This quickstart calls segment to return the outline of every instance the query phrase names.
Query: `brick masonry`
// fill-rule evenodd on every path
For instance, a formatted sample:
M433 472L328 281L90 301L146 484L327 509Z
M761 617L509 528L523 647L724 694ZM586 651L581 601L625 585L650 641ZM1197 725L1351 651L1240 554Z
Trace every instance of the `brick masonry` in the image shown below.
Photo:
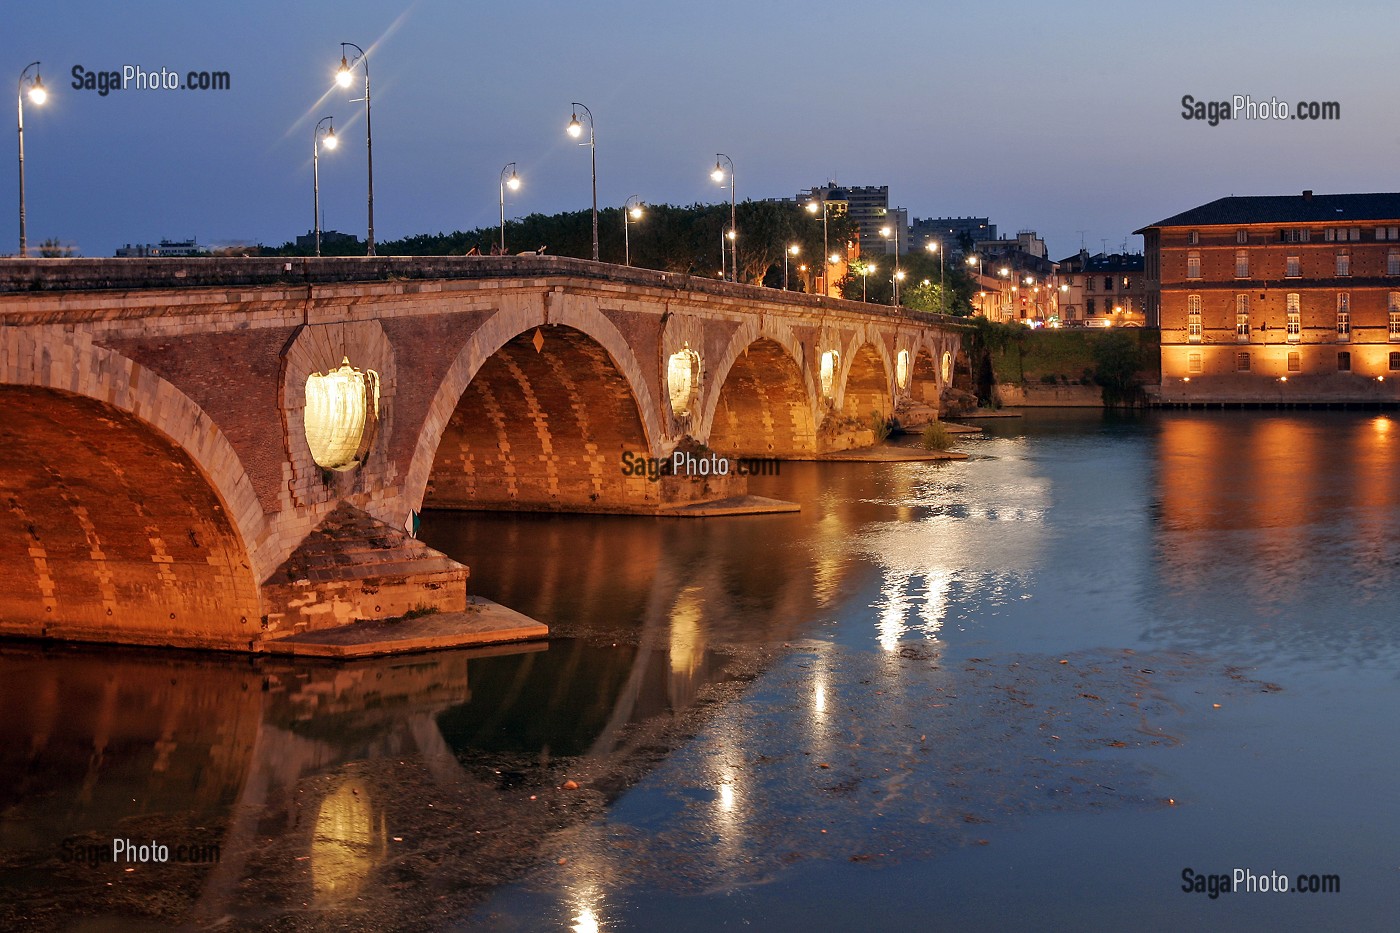
M620 474L623 452L666 458L679 444L736 454L803 457L869 443L871 413L886 417L910 398L935 406L945 385L932 361L956 357L964 329L952 320L869 305L554 257L380 259L0 260L0 387L25 414L5 420L6 440L19 454L0 465L7 581L0 589L0 630L247 649L268 630L401 613L405 599L355 600L350 573L339 597L325 580L323 610L288 613L287 580L272 580L300 548L329 546L324 524L338 509L351 508L383 529L399 529L422 506L643 510L674 501L733 495L733 484L653 483ZM344 361L375 377L378 394L363 457L349 470L330 470L315 464L306 436L307 379ZM681 409L673 405L666 372L676 353L694 354L694 390ZM441 555L414 552L425 580L436 580ZM400 567L403 592L419 592L412 568ZM896 359L917 361L901 384ZM823 384L820 361L834 359L832 378Z

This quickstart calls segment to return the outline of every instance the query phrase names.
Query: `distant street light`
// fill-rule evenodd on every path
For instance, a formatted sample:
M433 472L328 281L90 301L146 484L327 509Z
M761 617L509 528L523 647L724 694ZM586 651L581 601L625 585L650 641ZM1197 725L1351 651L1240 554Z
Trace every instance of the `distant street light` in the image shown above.
M863 262L861 267L862 281L862 302L868 301L867 294L867 283L868 275L878 270L874 264L868 262Z
M592 183L592 260L599 261L598 218L596 171L596 142L594 118L588 107L578 102L572 102L571 106L575 108L567 129L568 134L576 139L581 137L583 128L577 114L578 109L582 109L589 119L589 135L587 144L590 148Z
M722 153L717 153L717 161L711 176L716 183L723 184L725 174L720 159L728 164L731 196L731 223L728 235L731 242L731 262L732 270L730 280L736 282L738 270L737 257L736 189L734 163L730 157Z
M892 235L895 248L894 256L895 273L892 304L898 306L900 302L899 293L899 283L902 277L899 273L899 231L898 226L892 227L886 226L881 228L880 234L888 240Z
M516 172L516 162L511 162L504 166L500 174L500 238L499 242L501 255L507 255L505 235L505 222L504 199L506 187L515 192L519 189L521 183ZM509 178L505 177L508 170L510 174Z
M27 95L33 104L37 106L43 105L47 98L47 93L42 83L38 70L40 62L36 61L25 67L21 73L18 84L17 98L18 102L18 167L19 189L19 258L27 258L26 213L24 160L24 140L23 109L27 80L29 85ZM34 77L28 78L29 69L35 69Z
M828 237L828 207L825 193L820 202L820 208L815 200L806 203L805 208L810 212L815 214L819 209L822 213L823 229L823 257L830 256ZM822 271L823 293L829 295L829 277L825 266ZM837 262L836 258L831 258L832 263Z
M322 125L334 119L330 116L325 116L315 125L313 133L313 201L315 257L321 257L321 218L319 206L319 149L323 139L327 150L334 150L338 143L331 124L323 134L321 129Z
M352 70L357 63L361 65L365 76L364 95L362 99L366 106L367 166L368 168L368 212L367 255L372 256L376 255L374 233L374 212L370 78L367 55L360 47L352 43L342 42L342 61L336 76L337 83L344 88L350 88L353 79ZM353 48L357 53L356 59L347 59L347 48Z
M625 265L630 266L630 242L629 229L630 223L640 220L643 215L643 208L638 196L634 195L629 197L624 204L623 215L624 227ZM633 200L637 201L636 205L631 204Z
M788 246L784 253L784 290L789 290L789 257L798 255L800 252L800 245L793 244Z
M940 300L939 305L940 313L946 313L946 282L944 268L944 250L940 249L940 243L936 240L929 240L926 247L929 251L938 253L940 261Z

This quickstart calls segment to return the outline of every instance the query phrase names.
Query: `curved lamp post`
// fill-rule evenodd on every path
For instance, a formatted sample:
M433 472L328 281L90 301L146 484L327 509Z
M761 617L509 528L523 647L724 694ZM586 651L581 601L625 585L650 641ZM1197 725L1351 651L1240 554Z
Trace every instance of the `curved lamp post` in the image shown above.
M514 191L518 190L521 183L516 172L516 162L511 162L504 166L500 174L500 236L499 245L501 254L506 255L504 198L507 187ZM507 179L507 170L510 174Z
M900 302L899 291L899 284L902 279L899 268L899 226L885 226L880 229L881 235L887 239L893 236L895 249L894 256L894 279L892 304L898 306Z
M939 307L940 313L946 313L946 283L944 265L944 250L940 248L940 241L936 240L929 240L925 247L930 251L938 253L940 261L940 300Z
M332 116L325 116L315 126L313 133L313 198L315 257L321 257L321 217L319 207L319 149L323 139L327 150L334 150L337 146L338 142L334 133L333 124L323 133L321 129L322 125L334 120Z
M589 108L578 102L572 102L571 106L575 108L567 129L568 134L575 138L581 137L583 128L578 116L577 109L582 109L587 116L589 136L587 144L590 148L592 176L592 260L599 261L598 219L596 173L596 141L594 119Z
M717 183L723 184L725 176L720 159L728 164L731 196L731 224L727 235L730 241L731 263L732 268L730 280L737 283L737 240L735 180L734 164L731 158L722 153L717 153L717 159L715 167L711 174L712 179Z
M33 104L41 105L47 100L47 92L42 83L38 70L40 62L36 61L25 67L21 73L17 87L18 113L19 240L19 258L27 258L26 213L24 160L24 146L23 107L26 90L26 80L29 84L27 95ZM35 69L34 77L28 78L30 69Z
M640 220L643 214L643 208L638 195L633 195L628 198L624 205L623 213L624 231L625 265L630 266L630 242L629 227L631 222ZM634 200L638 201L635 205L631 204Z
M368 212L367 255L372 256L376 255L374 233L374 209L370 80L367 55L361 48L352 43L342 42L342 61L335 80L341 87L349 88L353 80L352 69L357 63L361 65L365 74L364 95L363 100L366 105L367 162L368 170ZM357 52L356 58L347 60L346 48L353 49Z
M784 256L784 290L789 290L789 257L794 257L799 254L801 248L799 244L792 244L785 249Z
M824 294L829 295L829 278L826 265L826 257L830 256L828 237L828 207L825 195L822 196L819 207L817 201L806 202L805 209L814 214L820 209L822 215L823 229L823 262L822 277Z

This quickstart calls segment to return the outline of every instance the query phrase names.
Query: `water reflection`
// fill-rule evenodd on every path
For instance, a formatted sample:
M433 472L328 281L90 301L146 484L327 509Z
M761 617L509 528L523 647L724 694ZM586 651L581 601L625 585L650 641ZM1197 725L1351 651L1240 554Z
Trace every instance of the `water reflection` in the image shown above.
M1394 655L1397 649L1395 574L1400 564L1400 458L1389 417L1333 413L1247 413L1178 414L1162 419L1153 462L1154 541L1157 589L1153 634L1206 646L1230 646L1243 642L1271 652L1326 661Z

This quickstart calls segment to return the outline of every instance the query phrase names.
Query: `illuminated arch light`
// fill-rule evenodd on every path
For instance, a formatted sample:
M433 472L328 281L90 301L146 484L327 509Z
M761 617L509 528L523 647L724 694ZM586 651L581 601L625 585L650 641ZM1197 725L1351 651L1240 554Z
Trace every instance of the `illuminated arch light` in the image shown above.
M896 372L897 384L900 389L907 389L909 384L909 366L910 356L908 350L900 350L897 357Z
M941 382L946 385L951 383L953 371L953 357L950 351L945 351L942 356L941 365Z
M314 373L307 377L304 420L306 439L314 460L320 467L341 471L348 471L358 466L368 451L379 415L379 375L373 370L362 371L352 366L346 357L340 366L323 374Z
M830 350L823 353L820 362L820 379L823 396L829 399L834 397L837 369L839 365L839 351Z
M690 414L697 394L700 380L700 359L697 353L685 345L681 350L671 355L668 360L667 377L669 396L672 410L677 417L685 417Z

